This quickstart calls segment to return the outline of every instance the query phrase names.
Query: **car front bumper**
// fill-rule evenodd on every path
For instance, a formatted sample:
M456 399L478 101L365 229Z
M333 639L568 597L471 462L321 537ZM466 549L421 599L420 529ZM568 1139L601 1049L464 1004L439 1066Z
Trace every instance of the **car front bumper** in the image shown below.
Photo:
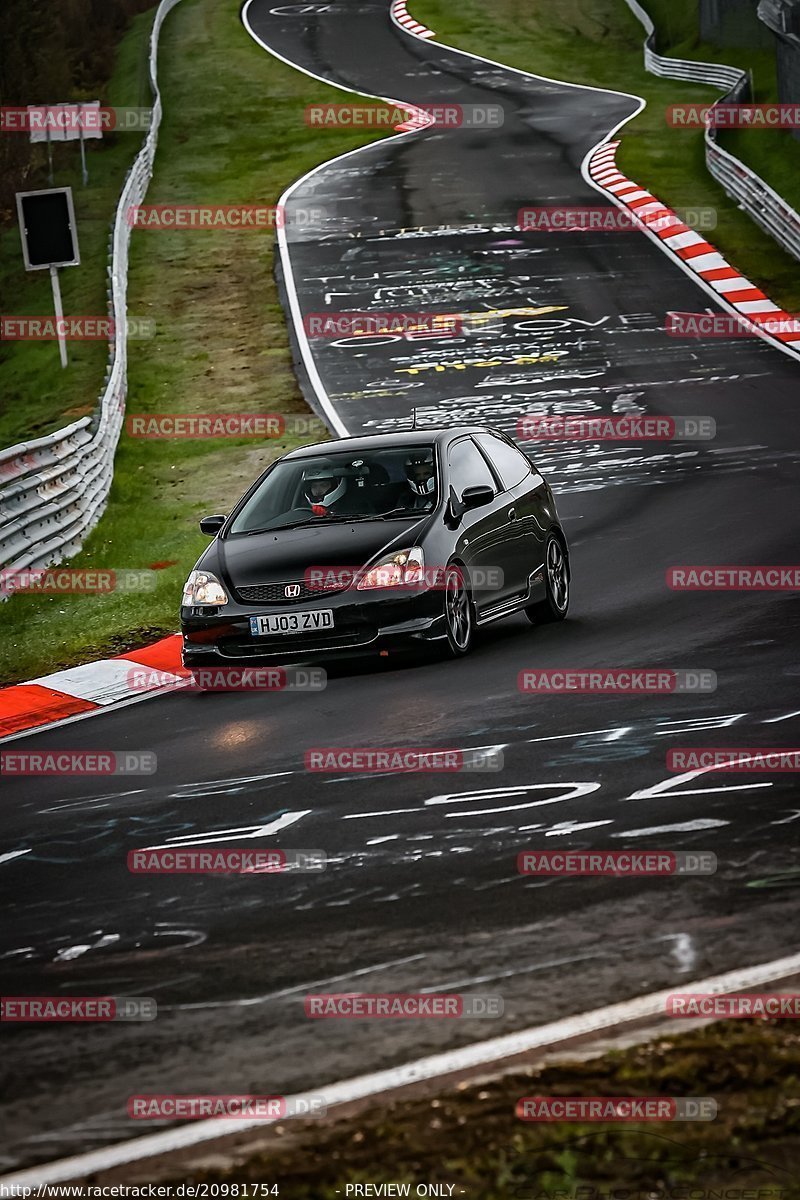
M244 605L233 601L219 610L182 608L183 662L186 667L257 665L378 653L382 650L399 650L445 637L444 596L442 590L378 589L368 597L352 590L285 604ZM331 630L261 636L254 636L250 630L250 617L271 614L321 610L332 609L334 624Z

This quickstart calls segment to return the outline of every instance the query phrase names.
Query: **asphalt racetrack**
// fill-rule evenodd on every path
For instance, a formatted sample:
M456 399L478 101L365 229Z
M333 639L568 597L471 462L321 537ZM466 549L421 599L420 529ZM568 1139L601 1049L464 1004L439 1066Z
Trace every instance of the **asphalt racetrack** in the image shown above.
M452 664L427 659L336 666L322 693L167 695L16 741L15 748L148 750L159 758L156 775L108 780L48 778L3 782L0 873L6 917L0 950L7 993L153 996L160 1014L152 1024L21 1026L6 1031L4 1101L7 1171L138 1135L124 1107L132 1092L294 1092L796 950L799 801L793 774L671 773L665 755L677 747L788 747L799 744L797 609L789 592L672 592L665 572L679 564L789 564L796 560L798 365L757 338L690 340L665 335L666 312L705 310L709 297L640 232L518 232L515 214L524 206L607 204L580 174L586 152L639 107L637 99L525 76L408 36L390 22L387 3L340 0L323 8L250 0L244 12L251 36L288 61L340 87L410 102L501 106L503 125L490 128L431 128L382 142L319 169L290 191L283 287L302 315L347 311L512 312L460 338L294 339L300 376L311 404L349 433L401 429L415 407L420 424L482 421L514 433L526 414L710 416L717 436L708 442L524 444L553 486L572 549L572 609L567 623L534 629L520 616L487 628L470 658ZM517 874L516 854L527 847L712 850L720 862L716 875L682 879L528 879ZM304 1016L306 991L466 991L501 994L505 1015L492 1021L314 1022ZM252 877L134 876L125 867L128 851L143 846L222 844L323 849L330 859L326 872ZM500 747L503 771L452 775L313 775L304 770L304 752L316 746ZM522 694L517 673L525 668L654 667L716 672L717 691L643 696ZM304 228L291 210L323 209L322 228Z

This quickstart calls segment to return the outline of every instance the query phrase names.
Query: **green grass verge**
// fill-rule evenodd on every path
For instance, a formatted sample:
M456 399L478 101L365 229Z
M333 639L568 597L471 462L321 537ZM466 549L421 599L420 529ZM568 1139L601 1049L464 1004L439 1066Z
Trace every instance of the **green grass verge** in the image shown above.
M196 1169L179 1177L202 1183L244 1182L277 1184L284 1200L334 1200L345 1195L345 1184L412 1184L437 1182L455 1185L452 1195L473 1200L612 1200L796 1200L800 1195L797 1164L800 1159L800 1038L792 1023L734 1020L582 1061L559 1063L461 1087L433 1098L387 1103L375 1100L365 1114L320 1125L312 1121L298 1132L289 1123L262 1134L263 1146L248 1160L228 1169ZM516 1101L524 1096L602 1096L711 1097L718 1103L717 1118L709 1122L614 1124L524 1123L515 1117Z
M69 368L61 370L57 342L1 342L0 347L0 448L43 435L94 411L103 383L108 356L108 342L69 342ZM64 314L107 316L106 256L111 223L127 170L141 147L142 133L112 133L101 141L86 141L89 185L82 186L79 149L76 143L54 147L54 186L72 187L82 265L59 272ZM53 317L53 303L49 271L25 272L15 213L12 224L0 230L0 291L3 315ZM113 105L149 106L152 102L147 73L148 40L154 14L146 12L137 17L119 47L115 69L103 101ZM28 185L32 189L49 186L46 176ZM45 161L45 148L39 146L40 158Z
M717 210L717 227L707 235L724 255L787 311L800 311L800 273L797 262L756 226L720 188L706 170L702 132L669 129L664 118L666 106L676 103L710 103L721 95L717 89L660 79L645 72L643 64L643 28L622 0L559 0L558 5L528 0L460 0L457 6L446 0L412 0L411 15L435 30L440 40L517 68L573 82L631 92L646 98L647 108L622 129L618 162L622 170L670 206L680 209L710 207ZM690 32L696 25L697 0L644 0L660 32L661 53L753 67L758 101L775 99L775 77L771 51L721 49L701 44ZM800 204L800 143L787 132L725 132L721 144L744 160L792 203Z
M718 47L698 40L698 0L646 0L646 6L656 25L660 53L690 60L716 62L753 71L755 102L776 102L778 98L775 50L757 47ZM743 161L796 209L800 212L800 143L788 130L721 131L719 145Z
M0 678L10 682L144 643L175 628L178 588L206 540L196 530L196 518L205 511L224 510L253 476L292 442L141 442L122 435L109 509L73 566L142 569L160 563L155 592L135 595L16 597L3 608L5 634L0 651ZM129 311L155 320L155 338L130 343L128 412L306 412L293 375L282 311L273 285L273 237L256 233L136 231L132 242ZM310 130L302 123L305 104L347 98L285 66L261 50L242 29L236 7L217 0L184 0L166 21L161 42L160 77L165 108L154 178L147 201L274 202L288 183L319 162L376 138L374 132ZM664 139L663 108L672 101L708 100L710 88L683 88L647 75L641 67L641 28L620 0L562 0L558 6L528 5L527 0L495 0L489 12L478 1L415 0L415 12L446 39L515 66L602 86L626 86L648 97L649 106L625 133L623 167L675 206L716 205L721 223L713 238L741 269L792 311L800 308L796 265L728 201L705 172L700 135L687 133ZM0 376L6 395L4 443L47 430L92 410L105 366L105 346L75 345L70 370L61 372L54 345L12 346ZM62 272L66 312L104 312L106 236L125 168L138 147L138 135L122 135L90 156L92 184L83 197L73 166L72 179L79 205L91 205L95 217L80 224L85 268ZM144 64L151 15L141 15L123 40L108 97L112 103L146 103ZM38 275L20 278L16 229L0 237L0 281L16 298L15 312L49 312L49 282ZM678 138L685 138L688 154L675 156ZM63 168L56 182L71 181Z
M295 440L142 441L123 434L117 454L111 499L104 517L70 567L146 568L159 563L156 589L149 593L51 597L16 595L2 609L4 636L0 645L0 677L8 683L143 644L176 629L181 584L207 540L197 529L196 519L205 512L227 511L243 489L273 458L299 442ZM309 415L293 374L284 319L273 276L273 234L266 232L195 231L165 232L137 230L132 237L129 312L155 320L155 336L149 341L130 341L128 413L272 412ZM303 108L312 102L346 100L347 95L313 81L270 56L251 39L239 21L237 6L224 0L184 0L167 19L162 33L159 78L165 107L155 171L146 202L274 203L289 183L318 163L375 138L375 133L309 129L303 121ZM127 36L119 61L129 64L137 55L141 28Z

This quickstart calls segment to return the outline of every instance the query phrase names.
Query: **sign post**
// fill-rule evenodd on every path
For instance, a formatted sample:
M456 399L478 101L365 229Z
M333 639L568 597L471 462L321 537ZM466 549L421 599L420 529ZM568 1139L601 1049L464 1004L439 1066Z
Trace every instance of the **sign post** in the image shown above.
M71 187L17 193L16 198L25 269L30 270L48 269L51 277L61 363L64 368L68 363L58 267L80 265L80 258Z
M66 341L64 331L63 310L58 270L56 266L50 265L50 271L56 319L56 327L59 345L60 357L62 368L66 368L68 364Z
M83 185L87 186L89 180L86 159L84 140L84 133L82 124L79 128L80 149Z
M99 114L100 104L99 100L79 104L78 127L78 134L80 142L80 148L83 184L88 185L89 179L86 159L85 138L102 138L102 128L99 122Z
M83 183L85 187L89 180L85 148L85 138L103 139L103 127L100 118L100 101L61 103L49 106L27 105L30 143L46 142L48 151L49 181L53 186L53 159L52 142L57 141L70 141L79 140Z

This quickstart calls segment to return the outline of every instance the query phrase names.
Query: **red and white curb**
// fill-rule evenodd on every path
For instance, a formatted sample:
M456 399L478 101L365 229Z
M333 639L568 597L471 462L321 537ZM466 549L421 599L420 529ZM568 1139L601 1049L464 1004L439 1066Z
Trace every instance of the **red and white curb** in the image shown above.
M143 649L58 672L0 690L0 740L22 736L27 732L82 718L111 705L119 706L131 703L182 685L189 673L181 667L179 635L174 635ZM395 127L397 133L412 133L435 124L435 118L427 111L411 103L384 97L376 97L408 113L408 119ZM407 12L404 0L394 0L391 9L392 20L412 35L424 38L435 36L433 32L411 18ZM277 58L312 78L328 83L324 78L297 66L268 46L254 33L249 23L246 4L242 16L243 23L255 40ZM333 429L341 434L348 432L329 404L322 403ZM140 674L133 669L142 666L152 667L154 679L150 687L143 686ZM280 198L283 204L292 187ZM311 369L311 379L315 380L316 370Z
M145 698L149 693L160 692L183 683L189 673L181 665L181 636L175 634L139 650L46 675L22 684L0 690L0 740L69 719L93 713L108 706ZM143 666L151 669L151 681L139 669Z
M630 211L642 224L645 231L676 259L687 273L694 276L721 305L733 312L752 328L754 333L789 353L797 354L800 350L800 334L793 327L793 315L784 311L726 260L703 236L681 221L679 217L645 188L629 179L616 165L616 155L620 141L602 142L590 155L587 162L588 174L595 187L607 193L617 205ZM786 331L764 328L765 321L773 325L785 323Z
M436 36L434 32L411 17L407 10L406 0L393 0L390 9L391 20L407 32L422 39L428 39Z
M395 126L394 129L398 132L412 132L435 124L435 120L434 116L425 110L405 102L394 101L393 103L411 113L409 119Z

